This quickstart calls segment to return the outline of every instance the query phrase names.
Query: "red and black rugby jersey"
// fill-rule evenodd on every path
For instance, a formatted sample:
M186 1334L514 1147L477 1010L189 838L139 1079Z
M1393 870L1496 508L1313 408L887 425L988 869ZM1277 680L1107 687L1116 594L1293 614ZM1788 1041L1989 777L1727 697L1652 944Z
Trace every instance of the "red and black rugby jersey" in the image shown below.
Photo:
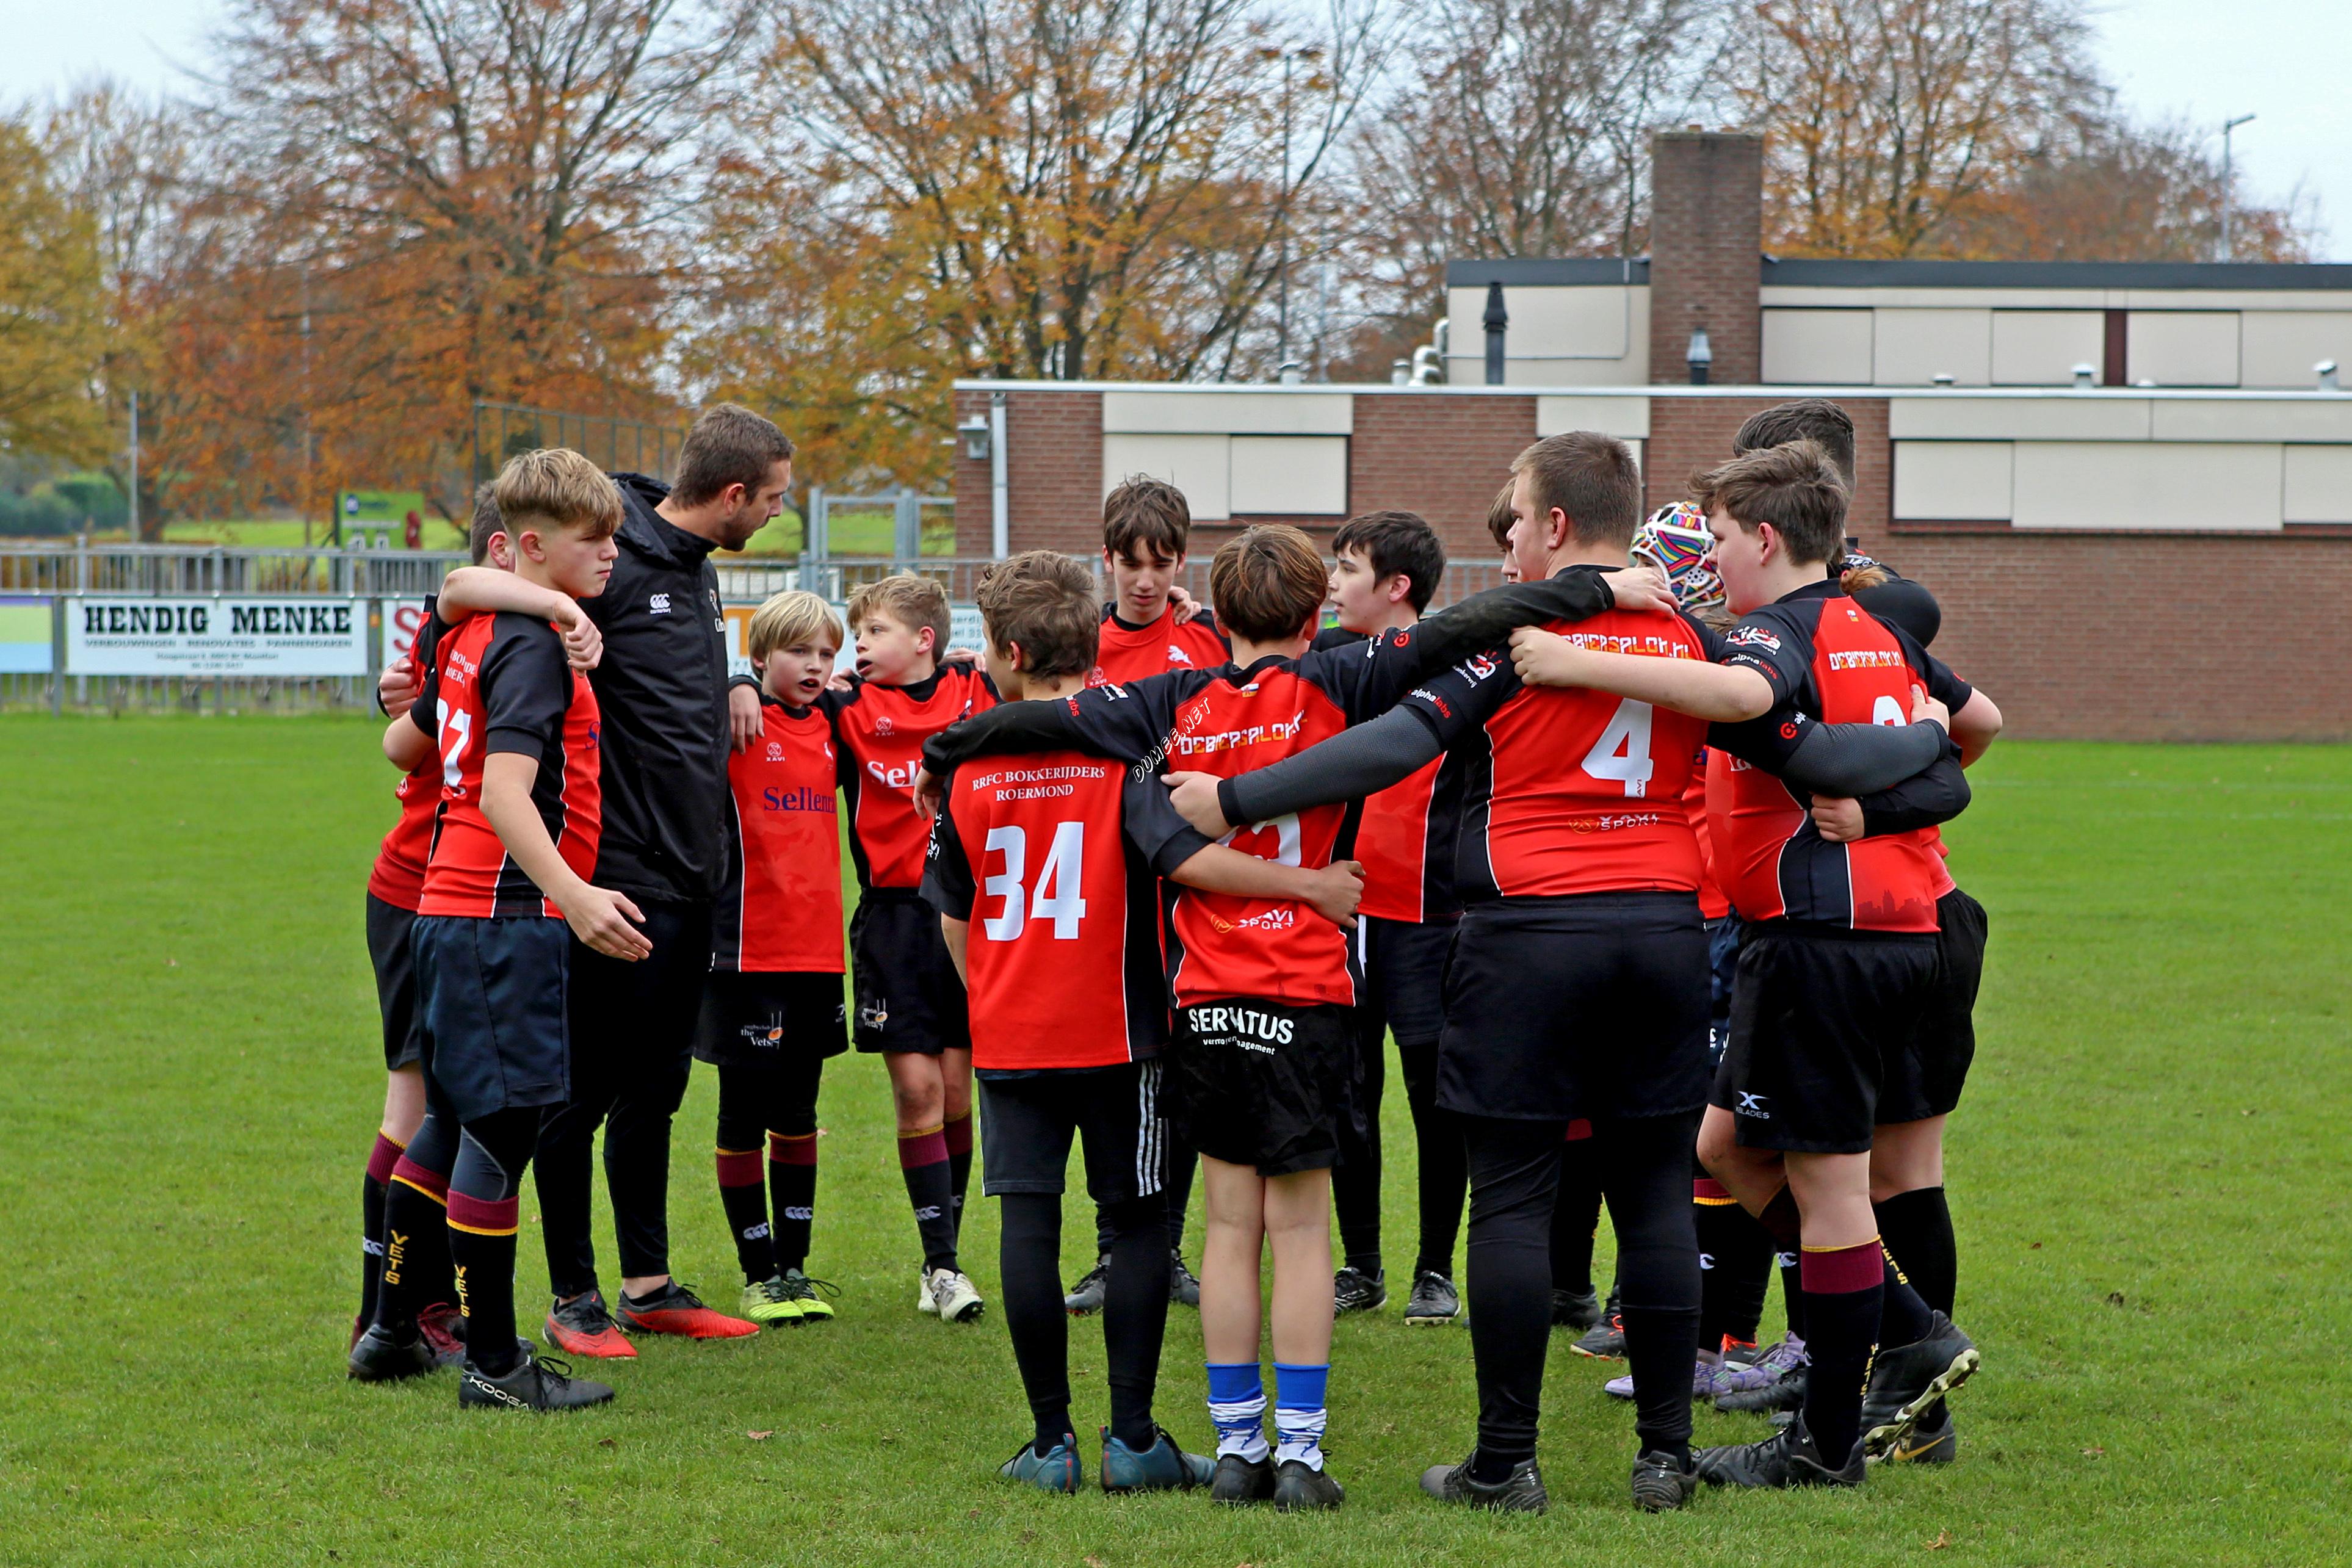
M593 872L600 832L600 721L596 697L584 676L568 666L561 637L550 623L511 612L473 616L441 639L435 706L443 788L419 914L432 915L499 916L562 914L516 864L479 809L484 758L490 753L517 753L539 762L531 797L551 838L568 865L584 880Z
M913 811L912 790L924 740L959 719L992 707L996 702L993 685L977 666L956 662L940 665L932 676L902 687L861 681L846 692L826 692L820 701L835 728L839 777L850 814L849 843L862 889L918 889L923 874L929 826Z
M1175 621L1175 608L1171 602L1152 623L1140 629L1128 626L1116 616L1114 605L1106 605L1102 612L1097 664L1087 678L1088 685L1124 685L1176 669L1215 670L1230 661L1230 652L1211 614L1204 609L1181 625Z
M941 914L967 922L966 971L974 1068L985 1071L1096 1068L1153 1056L1168 1038L1168 997L1159 941L1158 873L1180 865L1209 842L1177 815L1161 784L1117 760L1075 750L975 758L946 780L943 809L934 822L923 895Z
M1720 920L1731 912L1717 873L1706 809L1706 757L1704 751L1694 762L1692 774L1684 792L1683 803L1697 843L1701 865L1701 878L1698 895L1702 919L1708 921Z
M1507 650L1496 648L1425 680L1406 699L1464 764L1465 782L1454 884L1465 902L1642 890L1696 892L1702 878L1698 849L1684 798L1707 733L1706 722L1640 701L1585 688L1528 687L1519 683ZM1549 628L1583 647L1648 656L1707 661L1717 649L1715 633L1678 612L1611 610L1580 622L1553 622Z
M430 758L415 770L403 777L394 792L400 803L400 817L383 841L370 873L367 891L373 896L399 908L415 913L422 900L435 820L440 803L438 759ZM409 654L418 685L417 697L408 715L425 735L435 735L435 692L433 668L438 638L446 629L436 616L435 596L426 596L425 614Z
M1229 664L1213 672L1177 671L1129 685L1103 685L1049 703L1012 705L983 720L971 737L949 736L950 762L982 751L1077 747L1137 764L1140 775L1188 769L1224 777L1276 762L1391 706L1412 678L1419 658L1407 630L1337 649L1311 651L1297 661L1269 656L1244 670ZM1312 1004L1353 1005L1356 992L1345 934L1296 901L1244 898L1183 888L1173 901L1169 951L1173 993L1179 1004L1228 997ZM1354 806L1334 804L1236 829L1223 841L1244 852L1311 869L1326 866L1352 834Z
M791 706L763 695L761 700L761 737L729 758L731 822L720 892L712 914L714 971L843 973L845 964L837 804L838 768L832 725L820 707Z
M1908 725L1915 685L1955 709L1966 704L1971 690L1900 630L1883 622L1824 579L1746 616L1725 639L1724 663L1758 670L1770 682L1780 706L1758 720L1717 729L1719 750L1709 762L1709 821L1725 891L1744 920L1789 919L1876 932L1933 932L1938 928L1934 901L1948 883L1928 831L1919 830L1834 845L1820 838L1806 807L1778 778L1743 759L1758 753L1742 740L1760 735L1766 747L1812 722Z
M1365 884L1359 915L1411 923L1454 919L1462 909L1452 884L1462 792L1462 769L1448 753L1397 783L1364 797L1352 853L1364 868ZM1360 645L1366 635L1334 627L1318 633L1313 647L1318 650Z

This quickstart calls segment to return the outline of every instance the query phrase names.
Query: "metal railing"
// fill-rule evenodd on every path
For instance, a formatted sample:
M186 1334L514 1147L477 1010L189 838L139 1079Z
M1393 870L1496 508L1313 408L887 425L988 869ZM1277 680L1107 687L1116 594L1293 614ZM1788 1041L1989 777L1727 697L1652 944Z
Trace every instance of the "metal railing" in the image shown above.
M0 595L163 597L313 594L378 601L421 600L467 558L459 552L81 543L0 542ZM50 673L0 673L0 710L37 708L100 712L280 713L369 709L381 661L381 638L371 632L367 676L295 677L77 674L65 668L64 648L56 646ZM761 559L721 556L715 561L722 601L730 605L753 605L780 591L805 587L835 603L845 602L858 588L901 571L940 580L951 604L971 605L990 559L971 558ZM1450 565L1433 601L1441 606L1500 582L1499 566L1482 560ZM1178 580L1197 601L1209 602L1209 561L1188 559ZM1098 559L1091 562L1107 599L1111 588Z

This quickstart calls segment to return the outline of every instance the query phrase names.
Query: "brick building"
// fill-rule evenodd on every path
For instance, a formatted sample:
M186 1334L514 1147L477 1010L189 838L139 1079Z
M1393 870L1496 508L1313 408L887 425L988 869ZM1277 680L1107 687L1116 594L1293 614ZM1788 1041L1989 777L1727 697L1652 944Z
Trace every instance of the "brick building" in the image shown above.
M1443 384L1307 385L958 382L958 423L1002 428L1001 447L955 464L959 555L1044 546L1093 553L1104 491L1128 473L1152 472L1184 487L1197 519L1199 555L1248 522L1287 520L1325 537L1348 515L1378 507L1413 508L1440 528L1465 589L1484 585L1495 553L1482 519L1514 454L1539 435L1584 427L1624 437L1642 456L1652 506L1679 498L1689 473L1728 455L1731 433L1752 412L1794 396L1832 396L1855 421L1858 472L1849 529L1867 550L1936 589L1947 610L1939 653L1998 697L2016 735L2116 739L2352 739L2352 674L2319 649L2352 591L2352 399L2336 390L2335 360L2352 360L2352 266L1772 261L1757 251L1761 145L1751 136L1691 132L1660 136L1654 152L1654 255L1650 259L1457 262L1449 269L1449 322L1436 347ZM1497 292L1507 319L1498 344L1473 340ZM1706 384L1692 384L1695 333L1708 349Z

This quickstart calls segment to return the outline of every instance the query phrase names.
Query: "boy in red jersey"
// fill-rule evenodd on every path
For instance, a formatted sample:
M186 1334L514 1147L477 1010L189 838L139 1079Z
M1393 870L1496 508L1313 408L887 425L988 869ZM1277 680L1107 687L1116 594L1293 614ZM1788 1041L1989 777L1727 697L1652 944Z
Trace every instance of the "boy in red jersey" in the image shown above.
M1460 907L1451 884L1462 788L1461 772L1440 758L1363 800L1355 852L1366 869L1366 891L1357 929L1357 956L1364 975L1364 998L1357 1012L1361 1118L1344 1124L1331 1188L1343 1254L1334 1282L1335 1313L1376 1310L1388 1300L1381 1250L1381 1155L1379 1120L1388 1036L1393 1031L1414 1129L1417 1157L1418 1245L1403 1320L1423 1327L1453 1322L1461 1312L1452 1262L1467 1184L1459 1128L1434 1104L1437 1048L1443 1027L1443 973ZM1338 626L1318 637L1316 646L1329 648L1419 622L1444 574L1446 557L1433 528L1414 512L1381 511L1353 517L1335 533L1328 591Z
M1084 1479L1069 1413L1067 1326L1058 1280L1061 1196L1073 1135L1083 1136L1089 1191L1111 1225L1104 1321L1111 1409L1102 1435L1102 1486L1110 1492L1207 1485L1213 1461L1181 1451L1150 1414L1167 1305L1160 1169L1166 1137L1158 1103L1168 1014L1159 942L1158 876L1231 894L1305 899L1328 918L1345 918L1360 888L1352 863L1311 872L1212 846L1176 817L1155 780L1087 752L1065 749L994 766L975 762L945 780L924 888L970 990L973 1055L985 1127L985 1192L1002 1200L1004 1312L1034 1416L1034 1437L1001 1470L1008 1478L1051 1490L1076 1491ZM990 673L1007 702L1047 703L1083 691L1098 635L1091 573L1073 558L1038 550L993 566L979 587ZM1071 973L1101 977L1103 985L1071 986Z
M902 1174L923 1250L917 1302L919 1311L963 1323L978 1319L985 1303L958 1263L957 1239L971 1160L971 1049L965 994L931 911L919 895L929 832L912 798L923 742L953 722L995 703L987 675L966 664L938 662L950 625L945 591L931 578L899 574L859 589L848 603L849 632L856 639L857 683L820 699L835 730L839 776L850 815L849 841L860 884L859 904L849 927L856 1007L854 1038L858 1051L882 1052L891 1079Z
M583 941L619 959L642 958L649 949L628 899L588 884L599 831L596 701L583 676L566 666L562 641L550 624L522 614L476 616L441 640L431 694L443 787L413 945L426 1056L428 1114L394 1173L387 1228L415 1231L445 1213L467 1343L460 1406L547 1410L604 1402L613 1391L538 1360L514 1333L513 1275L520 1187L546 1107L563 1103L568 1080L566 922ZM601 592L613 559L621 504L611 482L578 454L562 449L519 455L501 472L495 493L521 579L577 599ZM379 1377L427 1369L431 1358L415 1333L414 1296L386 1278L374 1322L352 1354ZM385 739L395 762L412 758L425 715L423 701Z
M1616 654L1518 634L1514 651L1524 678L1585 686L1719 719L1708 785L1710 831L1725 890L1744 924L1727 1047L1698 1146L1708 1169L1787 1249L1800 1249L1809 1371L1803 1404L1791 1427L1761 1443L1706 1450L1696 1467L1706 1481L1752 1487L1861 1484L1865 1458L1897 1443L1924 1412L1973 1373L1979 1355L1967 1337L1918 1297L1884 1249L1870 1205L1870 1146L1881 1089L1902 1081L1899 1059L1936 985L1937 857L1924 830L1835 845L1814 828L1806 798L1757 761L1780 741L1825 723L1924 732L1938 753L1928 770L1949 793L1948 817L1965 805L1968 791L1944 724L1973 695L1945 666L1839 591L1846 486L1824 450L1807 440L1749 454L1701 476L1697 491L1717 542L1712 557L1739 622L1725 641L1724 664L1662 674Z
M821 702L845 636L840 620L817 594L796 591L772 596L753 613L747 629L750 656L761 681L760 729L728 763L733 808L728 871L714 913L713 973L706 989L694 1055L719 1069L717 1164L720 1195L745 1279L741 1315L761 1324L830 1319L835 1312L804 1270L812 1231L817 1173L816 1104L824 1061L846 1050L836 747Z
M1355 977L1345 937L1287 901L1230 897L1188 889L1176 899L1170 947L1178 1019L1171 1056L1171 1099L1184 1134L1202 1151L1210 1190L1202 1307L1220 1457L1212 1497L1231 1502L1273 1500L1279 1509L1338 1507L1345 1494L1324 1469L1321 1446L1331 1319L1328 1179L1342 1119L1351 1114ZM1153 771L1169 759L1231 772L1272 763L1390 706L1416 676L1428 647L1487 624L1461 608L1433 635L1415 628L1343 648L1307 653L1327 584L1319 556L1296 528L1255 527L1222 547L1212 568L1212 595L1241 663L1207 672L1178 671L1126 687L1099 686L1065 702L1011 705L927 743L924 763L933 774L988 751L1087 747ZM1349 809L1333 804L1260 821L1224 835L1234 847L1285 864L1323 867L1351 827ZM1260 1257L1270 1240L1276 1260L1272 1334L1276 1359L1278 1448L1271 1458L1261 1429L1265 1401L1258 1367ZM1517 588L1500 593L1570 601L1572 616L1611 605L1611 587L1596 580L1547 594Z
M1103 508L1103 563L1113 587L1113 598L1101 608L1097 654L1087 685L1125 685L1179 668L1213 669L1228 662L1228 648L1210 612L1202 608L1184 619L1176 584L1185 563L1191 522L1188 502L1181 490L1165 481L1138 475L1124 481L1106 497ZM1166 1194L1169 1214L1171 1290L1174 1300L1197 1307L1199 1284L1182 1259L1183 1234L1197 1157L1179 1138L1168 1150ZM1102 1309L1111 1236L1107 1215L1097 1212L1097 1264L1076 1283L1065 1300L1066 1310L1082 1316Z
M1444 1500L1532 1512L1549 1505L1533 1457L1541 1370L1550 1317L1550 1233L1561 1147L1571 1124L1588 1121L1619 1239L1629 1357L1633 1364L1641 1453L1633 1473L1633 1500L1647 1510L1678 1506L1692 1491L1688 1413L1698 1294L1687 1186L1690 1137L1706 1083L1706 943L1696 896L1700 870L1696 838L1680 800L1706 730L1696 720L1595 692L1523 690L1499 649L1474 655L1418 687L1397 712L1293 760L1219 781L1175 776L1180 809L1203 831L1391 785L1448 748L1461 750L1467 778L1454 885L1467 905L1447 969L1438 1103L1464 1118L1471 1170L1472 1331L1480 1384L1479 1444L1468 1460L1425 1473L1423 1487ZM1512 552L1528 583L1570 584L1622 562L1638 514L1640 481L1629 450L1610 437L1580 432L1539 442L1518 459ZM1712 632L1663 606L1611 611L1570 629L1577 643L1623 649L1623 663L1711 671Z
M453 1364L463 1355L462 1322L447 1299L453 1289L443 1227L398 1237L398 1259L393 1259L383 1215L393 1172L422 1124L426 1106L421 1023L417 1016L411 937L440 800L438 765L417 730L417 760L395 789L401 816L383 840L368 881L365 931L378 993L387 1072L384 1110L363 1183L362 1298L346 1353L374 1319L378 1288L385 1271L417 1270L416 1288L429 1303L418 1312L418 1328L439 1364ZM576 668L593 667L602 639L573 600L508 575L486 580L479 608L543 614L563 627L568 655ZM426 596L425 616L410 652L385 669L378 697L388 718L404 717L417 699L420 671L431 668L439 636L446 631L435 596ZM511 560L491 485L478 486L468 538L473 561L511 572Z

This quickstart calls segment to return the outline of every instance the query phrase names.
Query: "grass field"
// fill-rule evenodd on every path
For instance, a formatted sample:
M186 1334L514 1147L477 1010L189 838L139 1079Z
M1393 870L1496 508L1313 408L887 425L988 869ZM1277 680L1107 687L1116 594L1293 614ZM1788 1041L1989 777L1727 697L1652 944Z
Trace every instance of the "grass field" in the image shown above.
M2352 1558L2344 1366L2352 1241L2344 1131L2352 1114L2352 1008L2343 915L2352 898L2352 749L2006 745L1976 771L1977 806L1951 834L1956 872L1992 911L1993 942L1976 1074L1952 1140L1963 1319L1986 1351L1986 1370L1958 1401L1962 1463L1877 1476L1861 1494L1706 1495L1681 1515L1639 1518L1625 1503L1630 1416L1599 1390L1615 1366L1555 1355L1545 1396L1549 1517L1503 1520L1439 1511L1413 1490L1420 1468L1468 1448L1473 1385L1465 1334L1404 1330L1394 1310L1338 1325L1330 1448L1351 1500L1332 1518L1219 1514L1194 1499L1042 1498L994 1479L1027 1424L1001 1322L948 1327L911 1311L913 1257L879 1063L852 1056L828 1074L815 1270L844 1286L838 1322L726 1344L647 1343L607 1410L540 1420L459 1412L449 1375L388 1391L347 1385L340 1361L356 1289L357 1189L383 1082L360 922L362 880L392 801L370 727L347 719L0 719L0 1562L1062 1563L1085 1568L1375 1563L2310 1564ZM737 1285L709 1166L712 1082L698 1073L676 1142L672 1215L679 1271L723 1305ZM1187 1440L1204 1439L1197 1321L1171 1313L1160 1414ZM1098 1333L1076 1330L1079 1420L1103 1418ZM993 1295L994 1207L975 1197L965 1256ZM1391 1159L1391 1270L1407 1232L1409 1161ZM527 1198L521 1273L527 1318L537 1305L536 1221ZM1751 1422L1705 1413L1702 1441L1756 1436ZM1073 1202L1073 1274L1090 1226Z

